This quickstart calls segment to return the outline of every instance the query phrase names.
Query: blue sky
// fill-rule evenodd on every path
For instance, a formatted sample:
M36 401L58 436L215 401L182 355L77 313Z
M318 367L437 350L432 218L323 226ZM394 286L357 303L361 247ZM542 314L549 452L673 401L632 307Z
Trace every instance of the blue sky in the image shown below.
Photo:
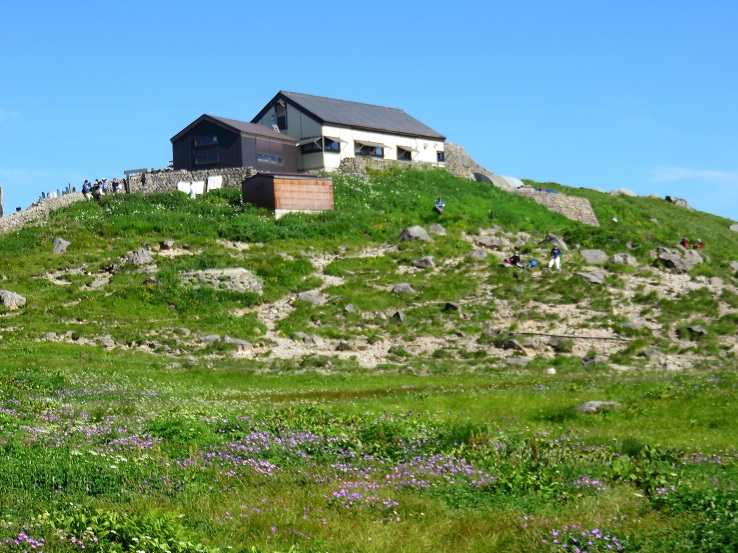
M0 184L4 192L6 213L35 201L41 193L89 179L120 176L125 169L165 167L172 156L170 138L203 113L249 121L280 89L400 108L467 149L476 161L497 174L604 190L626 188L639 193L684 197L693 207L736 220L738 213L738 7L736 0L594 2L590 1L410 1L391 3L203 1L51 2L43 0L3 5L0 23Z

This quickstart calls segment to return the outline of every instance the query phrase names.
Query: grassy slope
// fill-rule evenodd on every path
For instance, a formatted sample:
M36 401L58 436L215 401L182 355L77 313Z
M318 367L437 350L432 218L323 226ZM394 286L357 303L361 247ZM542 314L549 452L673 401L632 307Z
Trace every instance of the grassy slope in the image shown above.
M263 212L238 205L237 196L228 190L193 203L181 194L108 198L101 204L78 204L55 213L47 223L0 237L0 273L8 278L2 286L30 299L22 311L2 313L0 420L0 518L21 526L1 525L4 537L29 524L26 533L49 538L48 552L77 550L51 538L50 521L29 521L45 511L72 535L82 535L68 520L79 512L127 513L119 532L169 534L239 550L283 551L293 546L302 551L540 550L550 531L569 525L598 526L628 542L628 551L695 551L701 542L690 533L712 531L688 496L662 501L653 486L672 486L711 494L738 485L732 423L738 415L734 365L692 374L628 373L562 367L554 380L534 371L493 368L485 372L453 371L453 360L400 360L397 364L427 362L437 369L429 376L349 370L322 376L319 363L262 375L253 371L265 363L207 358L210 350L188 362L133 351L104 353L84 345L37 342L46 332L112 335L118 341L168 340L152 334L185 325L193 331L227 333L257 340L256 319L232 317L230 310L314 287L307 251L335 253L342 244L353 250L394 242L404 227L437 222L429 207L441 194L448 205L442 223L453 237L495 225L540 236L551 231L582 247L601 247L612 254L634 241L640 261L650 263L648 249L675 245L682 235L703 238L713 261L694 272L733 279L727 264L738 257L738 238L725 219L672 206L661 200L619 197L583 190L560 190L589 197L603 226L597 230L565 219L524 198L435 171L410 171L377 175L368 183L345 177L336 178L336 211L315 217L293 216L276 222ZM506 488L440 484L432 489L379 489L400 504L388 509L340 506L328 499L360 471L374 467L366 452L390 465L408 457L404 443L425 454L441 453L504 478ZM354 455L326 453L317 444L310 453L317 466L281 450L277 439L259 458L284 466L285 472L266 477L244 470L236 477L202 466L205 451L231 452L227 443L242 440L253 430L286 435L294 429L343 440ZM38 278L48 272L85 267L93 274L136 248L164 239L188 246L194 255L159 261L158 284L147 284L149 276L124 267L103 291L79 290L95 276L70 273L66 287ZM265 296L185 289L176 276L178 270L233 266L234 254L215 240L261 241L235 261L265 279ZM346 260L331 267L334 274L358 274L352 286L370 274L381 280L395 262ZM592 417L572 413L570 406L591 399L618 400L624 408ZM469 245L455 238L435 244L433 255L455 257L468 253ZM428 298L448 297L449 290L469 286L458 276L439 277L445 290L422 289ZM588 288L556 281L543 285L580 299L589 294ZM578 489L571 483L583 473L606 483L606 490ZM50 243L56 235L73 242L66 255L52 256ZM152 512L184 514L185 518L146 523L142 517ZM393 259L407 261L423 250L420 245L407 245ZM336 459L353 467L348 475L336 475ZM339 292L369 303L366 294L348 288ZM681 450L711 461L684 463ZM135 437L133 447L113 445L114 440ZM153 436L162 441L154 448L142 444ZM484 325L471 318L470 329ZM420 310L416 322L429 317Z

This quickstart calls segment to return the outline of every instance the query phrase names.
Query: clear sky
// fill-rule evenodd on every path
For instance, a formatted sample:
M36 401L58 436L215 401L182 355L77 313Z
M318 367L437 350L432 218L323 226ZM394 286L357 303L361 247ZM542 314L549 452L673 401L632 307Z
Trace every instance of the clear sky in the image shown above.
M637 193L679 196L701 210L738 220L738 2L734 0L622 0L618 2L511 0L368 2L252 2L247 0L98 2L30 0L3 4L0 19L0 179L7 213L36 201L42 192L97 178L119 176L128 168L164 168L172 157L170 138L204 113L248 122L280 89L399 108L446 136L448 141L463 145L477 162L497 174L604 190L627 188Z

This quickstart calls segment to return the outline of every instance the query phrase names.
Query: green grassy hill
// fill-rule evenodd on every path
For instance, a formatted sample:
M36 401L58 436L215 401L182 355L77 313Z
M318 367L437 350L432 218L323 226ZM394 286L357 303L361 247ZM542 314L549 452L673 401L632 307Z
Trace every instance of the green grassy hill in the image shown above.
M60 209L38 224L0 236L0 287L27 299L19 309L0 308L0 550L101 551L509 551L603 551L730 551L738 547L738 521L735 515L738 456L732 425L738 413L736 357L738 233L729 230L731 221L652 198L619 196L547 183L534 185L589 199L602 226L590 227L553 213L529 199L435 170L377 172L367 179L334 177L335 211L316 215L291 215L275 221L269 213L241 203L239 191L223 189L192 201L182 193L113 196ZM684 257L677 244L682 236L705 241L701 262L684 274L667 269L657 256L667 250ZM561 272L545 271L550 245L540 243L551 232L567 243ZM502 263L516 248L539 266L525 271ZM397 241L404 229L418 225L430 231L433 241ZM603 265L588 265L580 252L600 248L609 258ZM595 415L583 414L574 407L591 400L611 402ZM132 263L131 253L143 249L152 256L147 263ZM430 210L439 195L447 202L444 216ZM57 236L71 243L64 253L52 253ZM629 253L633 264L616 264L611 255ZM593 273L600 283L590 283L581 275Z

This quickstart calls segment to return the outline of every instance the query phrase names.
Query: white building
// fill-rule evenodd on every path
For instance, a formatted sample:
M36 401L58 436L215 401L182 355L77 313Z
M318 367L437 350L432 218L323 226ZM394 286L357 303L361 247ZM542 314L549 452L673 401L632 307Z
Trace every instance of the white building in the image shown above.
M297 165L298 171L324 170L331 171L338 168L342 159L362 156L370 158L443 166L445 137L399 109L378 106L284 91L280 91L251 122L261 124L294 138L298 142Z

